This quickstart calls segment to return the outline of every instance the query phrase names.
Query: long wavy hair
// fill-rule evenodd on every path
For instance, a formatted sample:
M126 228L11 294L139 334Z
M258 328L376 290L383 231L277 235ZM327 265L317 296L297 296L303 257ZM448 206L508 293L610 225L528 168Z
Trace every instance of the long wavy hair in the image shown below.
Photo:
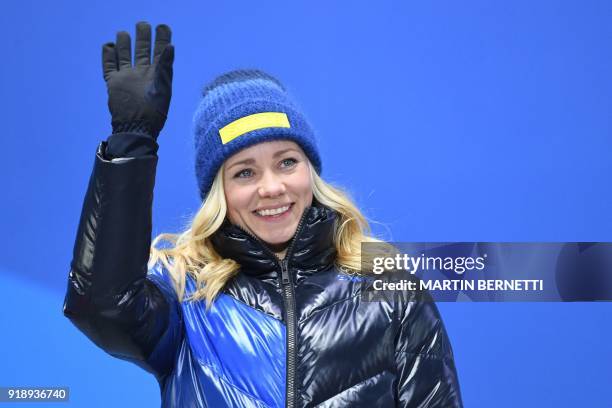
M160 261L170 273L178 298L182 301L184 297L187 273L191 275L196 283L196 289L187 300L206 300L209 307L228 281L238 272L240 265L232 259L222 258L215 250L209 238L223 225L227 212L227 207L223 185L223 165L216 175L209 193L191 222L190 227L180 234L162 233L153 240L150 254L149 267ZM361 242L383 242L371 236L369 223L349 197L346 192L325 182L308 162L314 197L319 203L336 211L339 216L336 222L333 241L337 251L336 265L347 274L359 274L361 269ZM157 248L161 242L172 244L165 248Z

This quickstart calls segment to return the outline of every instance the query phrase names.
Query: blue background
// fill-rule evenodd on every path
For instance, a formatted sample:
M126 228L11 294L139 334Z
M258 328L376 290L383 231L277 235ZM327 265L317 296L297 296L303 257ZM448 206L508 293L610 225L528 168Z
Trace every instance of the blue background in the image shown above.
M608 1L492 1L328 2L183 2L178 3L109 0L102 2L7 0L0 15L1 45L2 175L0 285L0 386L57 385L70 386L72 406L157 406L160 400L154 378L132 365L107 356L88 341L61 314L64 289L81 205L97 144L109 134L110 122L101 70L101 46L124 28L132 33L137 20L170 24L176 49L174 93L168 122L161 136L154 213L154 234L182 229L198 206L192 154L191 119L202 85L227 69L256 66L278 76L299 100L319 135L326 179L347 188L370 219L378 236L399 241L612 241L611 138L612 83L612 4ZM610 304L447 304L439 304L452 340L466 407L612 407L612 356Z

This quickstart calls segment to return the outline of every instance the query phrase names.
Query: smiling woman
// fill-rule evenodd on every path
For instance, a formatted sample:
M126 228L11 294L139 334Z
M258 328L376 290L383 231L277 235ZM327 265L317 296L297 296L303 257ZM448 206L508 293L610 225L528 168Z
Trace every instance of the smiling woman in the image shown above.
M369 281L360 271L361 243L374 241L365 218L344 192L321 179L321 160L311 127L279 81L257 69L226 72L206 86L194 117L196 173L202 204L187 230L179 234L161 234L151 244L151 212L157 157L157 137L163 127L170 102L173 53L168 26L157 26L154 60L150 61L151 31L148 23L137 24L135 60L132 66L130 35L118 32L117 42L103 45L103 64L114 133L99 146L79 225L63 313L96 344L116 357L136 363L157 377L164 407L458 407L462 405L450 342L434 302L408 292L394 299L369 302L360 296Z
M228 159L223 170L223 182L227 203L229 220L267 243L283 257L288 243L295 233L299 221L305 209L311 205L313 196L309 161L300 147L293 141L273 141L258 144L247 148Z

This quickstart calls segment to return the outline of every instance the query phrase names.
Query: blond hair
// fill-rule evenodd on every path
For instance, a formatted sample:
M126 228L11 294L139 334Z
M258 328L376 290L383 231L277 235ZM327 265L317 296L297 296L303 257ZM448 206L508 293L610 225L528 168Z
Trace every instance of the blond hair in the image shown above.
M223 185L223 165L215 177L208 195L195 215L189 228L179 234L162 233L152 241L149 267L160 261L170 273L179 299L184 300L187 273L195 279L196 289L187 300L206 300L209 307L228 281L238 272L240 265L232 259L223 258L215 251L210 238L222 225L227 213L227 207ZM369 223L349 197L347 193L327 183L314 170L309 163L310 174L314 198L320 203L338 212L333 241L337 251L336 265L346 273L358 274L361 269L361 242L382 242L371 236ZM167 248L157 248L158 244L165 241L173 245Z

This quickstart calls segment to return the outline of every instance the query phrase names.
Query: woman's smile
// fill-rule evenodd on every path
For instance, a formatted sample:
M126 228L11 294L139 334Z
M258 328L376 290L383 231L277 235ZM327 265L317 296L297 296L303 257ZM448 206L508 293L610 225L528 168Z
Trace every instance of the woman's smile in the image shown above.
M280 206L272 207L268 207L260 209L254 211L254 214L265 220L278 220L283 218L283 216L287 215L288 211L292 208L293 203L288 203L290 204Z

